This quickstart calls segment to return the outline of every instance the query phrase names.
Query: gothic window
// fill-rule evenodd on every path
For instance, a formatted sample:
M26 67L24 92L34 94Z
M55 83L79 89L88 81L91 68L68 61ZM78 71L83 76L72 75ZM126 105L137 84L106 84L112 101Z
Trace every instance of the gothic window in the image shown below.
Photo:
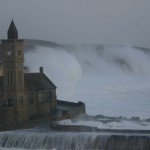
M50 91L49 94L49 101L52 102L52 91Z
M39 92L38 95L39 102L43 102L43 93L41 92Z
M21 56L21 50L18 50L18 56Z
M22 78L21 73L21 69L20 72L20 83L22 79L21 76Z
M29 95L30 104L33 104L34 102L34 93L32 92L30 92Z
M18 83L19 81L19 69L18 71Z
M8 106L12 106L13 104L13 99L12 98L8 98L8 103L7 101L8 105Z
M20 96L21 104L23 107L23 96Z
M12 86L13 78L13 74L11 69L10 74L10 83Z
M21 70L18 70L18 82L21 83L21 78L22 80L21 75Z
M10 83L10 79L9 81L10 77L9 70L7 70L7 80L8 86Z
M12 70L7 70L7 83L8 85L12 85L13 81L13 74Z

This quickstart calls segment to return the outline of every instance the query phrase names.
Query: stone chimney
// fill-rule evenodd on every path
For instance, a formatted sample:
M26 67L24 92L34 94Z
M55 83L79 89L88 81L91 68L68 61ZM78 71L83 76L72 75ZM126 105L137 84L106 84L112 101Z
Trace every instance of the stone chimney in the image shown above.
M43 67L40 67L39 69L40 73L43 73L44 71Z

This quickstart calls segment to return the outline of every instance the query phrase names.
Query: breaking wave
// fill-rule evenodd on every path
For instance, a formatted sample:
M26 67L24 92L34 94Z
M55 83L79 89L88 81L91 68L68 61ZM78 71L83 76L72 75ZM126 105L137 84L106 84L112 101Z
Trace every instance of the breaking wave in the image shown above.
M26 51L25 56L25 64L30 67L31 72L37 72L39 67L42 66L44 67L44 71L51 80L55 83L57 87L57 92L58 98L71 101L82 101L86 103L87 110L88 114L96 115L101 114L109 116L121 116L129 117L136 116L144 118L149 118L150 110L149 111L150 103L150 81L150 51L147 49L138 48L129 46L120 46L98 45L58 45L52 46L45 44L39 45L39 41L38 43L30 41L30 45L32 45L32 49L30 48ZM28 43L26 43L26 47L28 47Z

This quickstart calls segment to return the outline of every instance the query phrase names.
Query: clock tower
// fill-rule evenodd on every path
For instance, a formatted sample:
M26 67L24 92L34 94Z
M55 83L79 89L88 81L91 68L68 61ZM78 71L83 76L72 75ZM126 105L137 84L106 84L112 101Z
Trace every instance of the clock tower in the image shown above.
M27 108L27 100L25 96L24 87L24 46L23 41L22 39L18 39L18 32L13 20L12 21L8 30L7 35L7 39L5 40L1 40L2 57L3 61L4 73L4 87L2 105L6 107L13 107L14 109L14 117L16 122L19 123L28 119Z

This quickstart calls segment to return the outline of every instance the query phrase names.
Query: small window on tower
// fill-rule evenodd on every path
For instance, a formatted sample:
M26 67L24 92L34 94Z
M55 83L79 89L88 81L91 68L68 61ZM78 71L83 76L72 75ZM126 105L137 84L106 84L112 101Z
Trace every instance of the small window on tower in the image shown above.
M21 56L21 50L18 50L18 56Z
M29 96L30 102L30 104L33 104L34 102L34 94L31 92Z
M23 107L23 96L20 96L21 104Z

